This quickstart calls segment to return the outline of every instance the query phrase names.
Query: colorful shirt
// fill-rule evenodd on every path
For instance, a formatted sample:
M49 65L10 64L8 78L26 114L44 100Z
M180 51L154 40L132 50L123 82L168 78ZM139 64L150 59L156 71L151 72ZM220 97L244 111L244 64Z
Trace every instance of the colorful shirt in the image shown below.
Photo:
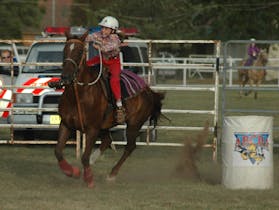
M248 49L248 55L252 57L257 57L260 51L260 49L256 46L254 46L250 45Z
M118 56L120 51L120 45L121 43L119 38L117 34L110 34L109 36L105 37L103 37L100 31L98 32L96 32L87 36L86 41L91 42L95 42L101 46L101 51L104 57L111 57Z

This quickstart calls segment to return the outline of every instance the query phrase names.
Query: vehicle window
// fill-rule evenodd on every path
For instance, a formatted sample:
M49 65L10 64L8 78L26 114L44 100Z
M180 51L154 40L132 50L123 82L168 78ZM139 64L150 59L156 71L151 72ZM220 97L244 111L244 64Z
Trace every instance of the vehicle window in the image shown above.
M138 48L137 47L133 47L125 46L126 47L122 47L121 50L123 54L123 61L126 62L141 62L140 56L138 50Z
M42 52L38 52L38 57L37 61L40 62L61 62L63 58L63 54L61 52L51 51L40 51Z
M11 44L3 42L0 42L0 53L5 50L8 50L12 52L14 65L14 76L17 76L18 74L19 68L20 67L15 64L16 63L18 62L18 58L16 57L17 53L17 49L15 49L15 45L14 44L14 48L12 44ZM10 76L11 74L11 67L9 66L0 64L0 73L1 75L5 75ZM1 64L1 60L0 62Z
M140 47L140 49L142 53L143 62L146 63L148 63L148 55L147 48L145 47Z
M127 63L146 63L148 62L147 49L148 48L142 47L132 47L126 46L122 48L121 49L123 56L123 61ZM145 71L145 67L137 66L125 66L122 68L130 70L135 73L139 73Z
M29 53L27 54L26 63L38 63L36 62L45 63L43 62L49 63L53 62L54 63L62 63L63 59L63 53L64 43L35 43L30 49ZM42 66L35 66L30 65L30 66L24 66L22 72L27 73L61 73L61 66L63 65L57 66L48 66L50 65Z

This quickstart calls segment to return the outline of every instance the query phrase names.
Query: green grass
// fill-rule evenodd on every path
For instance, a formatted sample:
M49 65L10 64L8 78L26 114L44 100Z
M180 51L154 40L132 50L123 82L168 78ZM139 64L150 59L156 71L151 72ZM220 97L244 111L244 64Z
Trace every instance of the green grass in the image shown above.
M130 209L134 210L189 209L277 209L279 205L278 195L279 171L279 149L274 147L274 188L269 190L231 190L224 187L221 183L222 172L221 167L221 155L219 151L217 164L212 162L212 150L207 148L201 154L198 165L202 180L192 180L184 176L176 177L174 171L182 153L182 148L170 147L139 146L123 166L115 183L106 183L106 177L114 164L119 159L123 148L118 145L118 153L108 150L102 158L93 166L96 188L88 189L81 179L72 179L63 175L57 165L53 150L54 146L34 146L0 145L1 160L0 165L0 210L19 209L25 210L34 209L68 209L94 209L99 210L108 209L117 210ZM167 91L166 97L163 108L172 109L203 109L208 110L213 109L213 92L199 92ZM278 92L259 92L259 99L255 101L251 95L240 99L236 91L228 91L226 97L228 108L279 109ZM210 115L167 114L171 121L160 120L160 125L197 126L203 126L206 120L210 120L211 126L214 118ZM184 142L187 137L195 136L198 132L184 131L172 131L158 130L158 142ZM81 167L80 160L76 160L74 147L68 145L65 150L65 157L72 163ZM9 130L0 129L0 137L9 136ZM279 143L279 133L277 129L273 136L274 143ZM279 115L274 115L274 126L279 126ZM219 133L222 129L220 112L219 117ZM222 98L220 94L219 107L221 111ZM218 151L222 150L219 143ZM212 136L207 141L211 142ZM257 114L266 115L261 113Z
M115 182L111 183L106 182L106 177L111 168L122 152L123 147L118 147L118 152L108 150L102 158L93 167L96 187L88 190L82 179L73 179L65 176L59 169L53 153L53 146L1 146L0 151L1 156L0 169L1 188L0 193L0 209L7 210L19 209L24 210L40 209L45 210L51 209L64 210L88 209L105 210L109 209L114 210L149 210L213 209L275 209L279 206L278 193L279 170L278 163L278 150L274 155L275 184L273 189L265 190L231 190L224 187L221 183L221 167L219 163L213 163L210 159L211 153L207 150L203 150L199 160L198 165L202 180L192 180L183 176L175 176L175 168L182 154L182 148L144 147L140 145L123 166ZM80 166L80 161L75 159L75 152L73 146L66 146L65 155L70 163Z

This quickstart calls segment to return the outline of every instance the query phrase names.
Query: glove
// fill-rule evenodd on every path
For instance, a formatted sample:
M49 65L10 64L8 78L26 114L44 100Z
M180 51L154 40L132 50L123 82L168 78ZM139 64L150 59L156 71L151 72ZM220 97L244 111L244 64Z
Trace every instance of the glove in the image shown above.
M51 88L60 89L62 89L64 85L62 81L60 80L56 81L52 81L48 82L48 86Z

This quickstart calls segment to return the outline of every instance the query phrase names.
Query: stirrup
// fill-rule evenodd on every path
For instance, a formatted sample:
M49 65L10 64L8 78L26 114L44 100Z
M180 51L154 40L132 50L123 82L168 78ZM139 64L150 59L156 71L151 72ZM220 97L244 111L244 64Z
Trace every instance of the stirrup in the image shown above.
M122 107L118 107L116 110L116 122L119 124L124 124L125 122L126 115L125 113L125 109Z

